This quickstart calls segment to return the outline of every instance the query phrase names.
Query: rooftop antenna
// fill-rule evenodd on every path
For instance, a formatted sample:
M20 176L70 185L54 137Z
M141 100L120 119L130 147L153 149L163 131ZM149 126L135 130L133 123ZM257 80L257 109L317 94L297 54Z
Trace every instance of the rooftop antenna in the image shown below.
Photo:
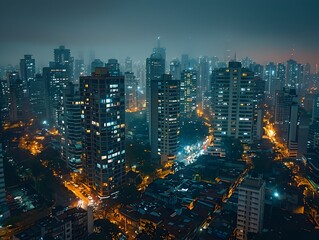
M235 50L234 57L234 61L236 62L237 61L236 52Z
M158 36L157 39L157 48L160 48L160 36Z

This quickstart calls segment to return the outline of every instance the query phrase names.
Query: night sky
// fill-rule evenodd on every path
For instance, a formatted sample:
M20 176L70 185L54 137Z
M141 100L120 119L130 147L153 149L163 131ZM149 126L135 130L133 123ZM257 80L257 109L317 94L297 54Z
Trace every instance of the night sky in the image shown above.
M238 58L248 56L257 62L264 64L272 59L276 62L285 61L291 57L292 49L294 49L294 58L303 63L308 61L312 64L319 63L319 0L313 0L162 0L76 0L1 0L0 7L0 65L17 64L24 54L32 54L39 65L46 65L53 57L53 49L62 44L71 49L72 55L76 58L83 56L88 60L94 51L96 57L104 61L110 58L117 58L121 61L128 55L134 60L146 61L156 43L157 36L161 36L161 43L166 48L168 60L186 53L196 57L201 55L218 56L221 60L225 60L225 51L228 47L233 55L236 50Z

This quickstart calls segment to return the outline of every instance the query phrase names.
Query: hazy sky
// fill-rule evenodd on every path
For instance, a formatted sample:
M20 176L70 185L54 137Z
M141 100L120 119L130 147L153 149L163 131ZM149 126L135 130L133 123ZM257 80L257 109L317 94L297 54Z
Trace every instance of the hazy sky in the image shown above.
M294 48L294 58L303 63L308 61L314 64L319 62L319 0L171 0L40 0L0 0L0 65L17 64L24 54L33 54L36 61L43 66L53 59L53 49L62 44L71 49L72 54L76 59L83 55L85 59L89 59L90 53L94 52L96 57L104 61L110 58L117 58L121 60L128 56L135 60L145 61L155 45L157 36L161 36L161 44L166 48L168 61L174 57L180 57L181 53L188 53L192 56L204 55L225 58L225 51L228 47L232 52L236 51L238 58L248 56L257 62L262 63L272 60L276 62L288 60Z

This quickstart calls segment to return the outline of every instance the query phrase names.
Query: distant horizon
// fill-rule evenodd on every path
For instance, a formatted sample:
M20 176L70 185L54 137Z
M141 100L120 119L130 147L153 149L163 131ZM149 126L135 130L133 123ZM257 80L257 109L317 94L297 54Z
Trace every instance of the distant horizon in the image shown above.
M32 55L32 58L34 58L36 63L36 68L40 68L44 67L49 66L49 63L53 61L53 53L54 49L62 45L71 50L71 55L75 60L79 59L83 59L85 64L87 65L91 64L90 57L95 56L93 59L99 59L104 62L107 62L108 59L114 58L118 60L122 65L124 62L126 57L130 57L134 63L140 62L145 63L146 59L150 56L153 48L151 47L149 50L149 54L144 57L135 57L131 55L123 56L118 57L113 54L108 56L103 57L101 53L96 54L96 52L91 50L85 51L79 50L74 52L71 47L65 44L61 44L57 45L52 48L45 52L49 55L51 54L51 58L43 57L43 54L35 54L30 51L23 54L13 62L6 62L2 60L0 67L6 67L10 65L14 67L19 66L20 59L24 59L24 55ZM313 63L305 56L295 53L295 55L289 54L285 54L288 56L274 56L271 58L266 56L262 59L257 59L252 56L246 55L242 55L235 50L230 50L230 56L233 56L236 54L236 60L240 62L242 60L247 57L257 64L265 65L270 62L274 62L276 64L281 63L285 63L289 60L292 59L303 65L310 63L311 65L311 72L315 72L315 66L318 65L319 61ZM177 58L181 61L181 54L188 54L190 58L197 59L201 57L216 57L222 62L228 62L225 56L220 56L213 54L212 55L206 54L190 54L186 52L182 52L178 55L174 55L170 53L166 47L161 44L166 50L166 60L168 63L172 60ZM156 43L154 39L154 48ZM235 59L231 57L230 60ZM33 52L37 52L35 49Z
M105 61L110 58L115 58L122 62L128 55L135 61L145 61L156 44L157 37L161 36L161 45L166 48L168 61L185 53L193 57L206 56L217 56L224 62L226 49L230 49L232 57L236 51L239 60L247 56L256 62L264 65L270 61L279 62L286 62L294 52L294 59L303 64L309 62L314 68L315 64L319 64L319 15L317 11L319 7L319 1L315 0L266 0L256 2L255 0L230 1L214 0L163 0L159 1L151 0L122 0L114 1L106 0L78 1L74 2L61 0L49 1L35 0L31 1L11 0L2 2L1 6L3 10L0 16L0 27L2 34L0 40L0 66L9 64L16 65L24 54L32 54L36 60L38 66L46 66L53 58L53 49L60 45L64 45L71 50L72 56L77 60L82 54L87 63L93 50L95 57Z

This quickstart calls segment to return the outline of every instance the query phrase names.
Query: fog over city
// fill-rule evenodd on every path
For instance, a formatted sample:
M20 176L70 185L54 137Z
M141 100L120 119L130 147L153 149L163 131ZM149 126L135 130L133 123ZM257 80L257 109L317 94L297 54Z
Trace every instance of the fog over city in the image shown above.
M0 27L1 31L0 48L0 65L9 63L14 64L19 57L26 53L34 55L41 66L46 66L52 55L51 49L62 44L70 48L75 58L83 57L88 61L94 56L101 59L118 58L121 62L126 56L130 56L134 61L143 60L149 55L149 50L155 45L157 36L161 36L162 44L167 50L167 59L178 57L183 53L187 53L193 56L216 56L223 60L227 57L226 50L231 50L231 56L236 50L238 58L250 57L255 61L263 64L270 60L278 62L286 61L293 54L297 60L304 63L309 62L313 65L318 63L319 51L318 45L319 39L319 16L317 12L319 2L315 0L270 0L266 1L244 0L240 1L232 0L228 1L218 0L163 0L159 1L149 0L123 1L97 0L89 1L79 0L74 2L62 0L48 1L35 0L31 1L11 0L3 0L1 4Z

